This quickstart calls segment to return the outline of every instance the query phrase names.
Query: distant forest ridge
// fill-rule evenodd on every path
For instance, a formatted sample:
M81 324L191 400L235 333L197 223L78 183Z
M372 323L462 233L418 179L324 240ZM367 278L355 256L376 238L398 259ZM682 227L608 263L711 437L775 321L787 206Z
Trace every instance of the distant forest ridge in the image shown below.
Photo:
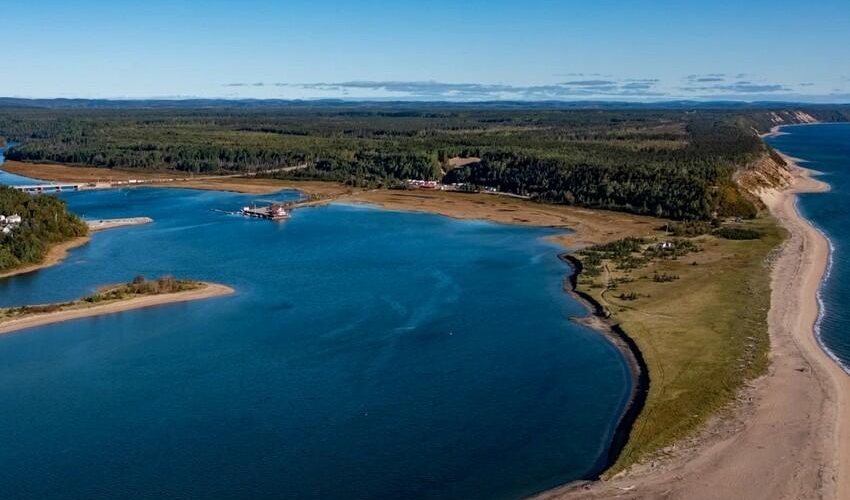
M441 180L474 189L486 187L532 197L536 201L624 211L681 219L707 220L716 217L734 216L753 217L757 212L756 202L735 183L736 174L767 158L780 163L758 136L776 125L814 121L850 121L850 106L750 107L738 110L733 103L704 108L708 103L665 109L644 107L604 109L605 102L592 109L547 108L526 103L463 104L453 103L314 103L284 106L188 106L189 101L172 101L187 107L122 107L104 110L86 100L79 106L4 107L0 99L0 136L19 144L7 152L8 159L136 170L172 170L211 174L250 172L289 178L335 181L357 186L402 187L405 179ZM276 168L306 164L306 168L282 172ZM455 169L456 157L475 159Z
M770 110L779 111L791 109L826 110L842 109L846 113L850 112L850 104L818 104L789 101L757 101L751 102L732 100L700 101L693 100L645 101L608 101L602 100L568 101L559 100L543 101L504 100L482 101L444 101L400 100L291 99L158 98L140 99L26 98L0 97L0 108L88 109L182 109L215 108L253 109L266 108L362 108L373 109L384 108L407 109L460 109L471 110L494 109L549 109L582 110L607 109L612 110L635 109L686 110L692 109L713 110Z

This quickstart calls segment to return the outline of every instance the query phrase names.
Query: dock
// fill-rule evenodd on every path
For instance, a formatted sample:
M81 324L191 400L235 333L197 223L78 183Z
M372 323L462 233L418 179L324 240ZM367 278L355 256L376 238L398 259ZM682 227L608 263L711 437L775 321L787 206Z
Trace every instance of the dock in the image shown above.
M330 199L322 198L312 196L293 201L278 202L269 200L264 202L271 204L263 206L252 205L251 207L246 206L239 211L235 213L246 216L278 221L290 218L293 211L298 208L306 207L325 204L331 201ZM220 210L212 210L225 213L233 213ZM263 200L256 200L262 202Z
M243 207L240 213L245 216L254 217L270 220L284 220L289 218L290 214L284 205L280 204L272 204L264 207Z

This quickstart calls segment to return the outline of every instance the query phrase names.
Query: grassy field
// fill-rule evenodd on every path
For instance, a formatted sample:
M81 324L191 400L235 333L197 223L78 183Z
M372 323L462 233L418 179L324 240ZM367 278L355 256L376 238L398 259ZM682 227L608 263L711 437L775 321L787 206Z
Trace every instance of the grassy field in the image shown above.
M770 303L770 279L767 259L784 237L784 231L770 219L762 218L739 224L762 234L758 240L735 241L707 235L675 240L676 250L660 250L658 245L666 239L651 235L640 246L640 250L604 258L578 281L578 289L597 299L636 343L644 356L650 375L650 388L644 409L635 423L630 437L617 462L606 474L610 476L658 453L678 440L691 435L716 412L734 400L737 392L746 382L764 373L768 365L769 344L767 314ZM594 261L593 255L579 255L583 261Z

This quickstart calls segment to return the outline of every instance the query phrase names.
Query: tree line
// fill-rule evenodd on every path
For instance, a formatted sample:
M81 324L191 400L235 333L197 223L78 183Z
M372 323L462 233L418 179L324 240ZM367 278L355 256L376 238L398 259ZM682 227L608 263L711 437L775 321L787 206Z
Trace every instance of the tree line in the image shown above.
M16 214L21 216L22 222L8 234L0 235L0 272L10 270L23 265L41 263L45 257L51 245L66 241L72 238L86 235L88 230L86 224L76 216L69 212L64 201L52 195L30 195L5 186L0 186L0 213L6 216Z
M308 168L273 175L289 178L336 181L359 186L394 186L408 178L467 183L530 196L542 202L620 210L687 220L704 220L724 215L752 216L756 210L752 203L742 196L732 179L736 169L770 152L756 134L776 118L769 110L598 109L594 110L559 109L387 108L375 107L139 109L0 109L0 135L19 144L7 152L8 159L125 169L183 171L210 174L261 172L307 163ZM447 160L457 156L481 158L479 162L452 170ZM819 108L810 112L825 116L846 111Z

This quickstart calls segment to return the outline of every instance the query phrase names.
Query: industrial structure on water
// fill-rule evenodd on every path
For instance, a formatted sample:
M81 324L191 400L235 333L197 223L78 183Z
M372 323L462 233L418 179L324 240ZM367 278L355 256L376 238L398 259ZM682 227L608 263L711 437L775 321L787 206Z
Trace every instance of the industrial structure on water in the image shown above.
M272 220L282 220L287 219L291 216L284 205L276 203L263 207L243 207L240 212L242 215L267 219Z

